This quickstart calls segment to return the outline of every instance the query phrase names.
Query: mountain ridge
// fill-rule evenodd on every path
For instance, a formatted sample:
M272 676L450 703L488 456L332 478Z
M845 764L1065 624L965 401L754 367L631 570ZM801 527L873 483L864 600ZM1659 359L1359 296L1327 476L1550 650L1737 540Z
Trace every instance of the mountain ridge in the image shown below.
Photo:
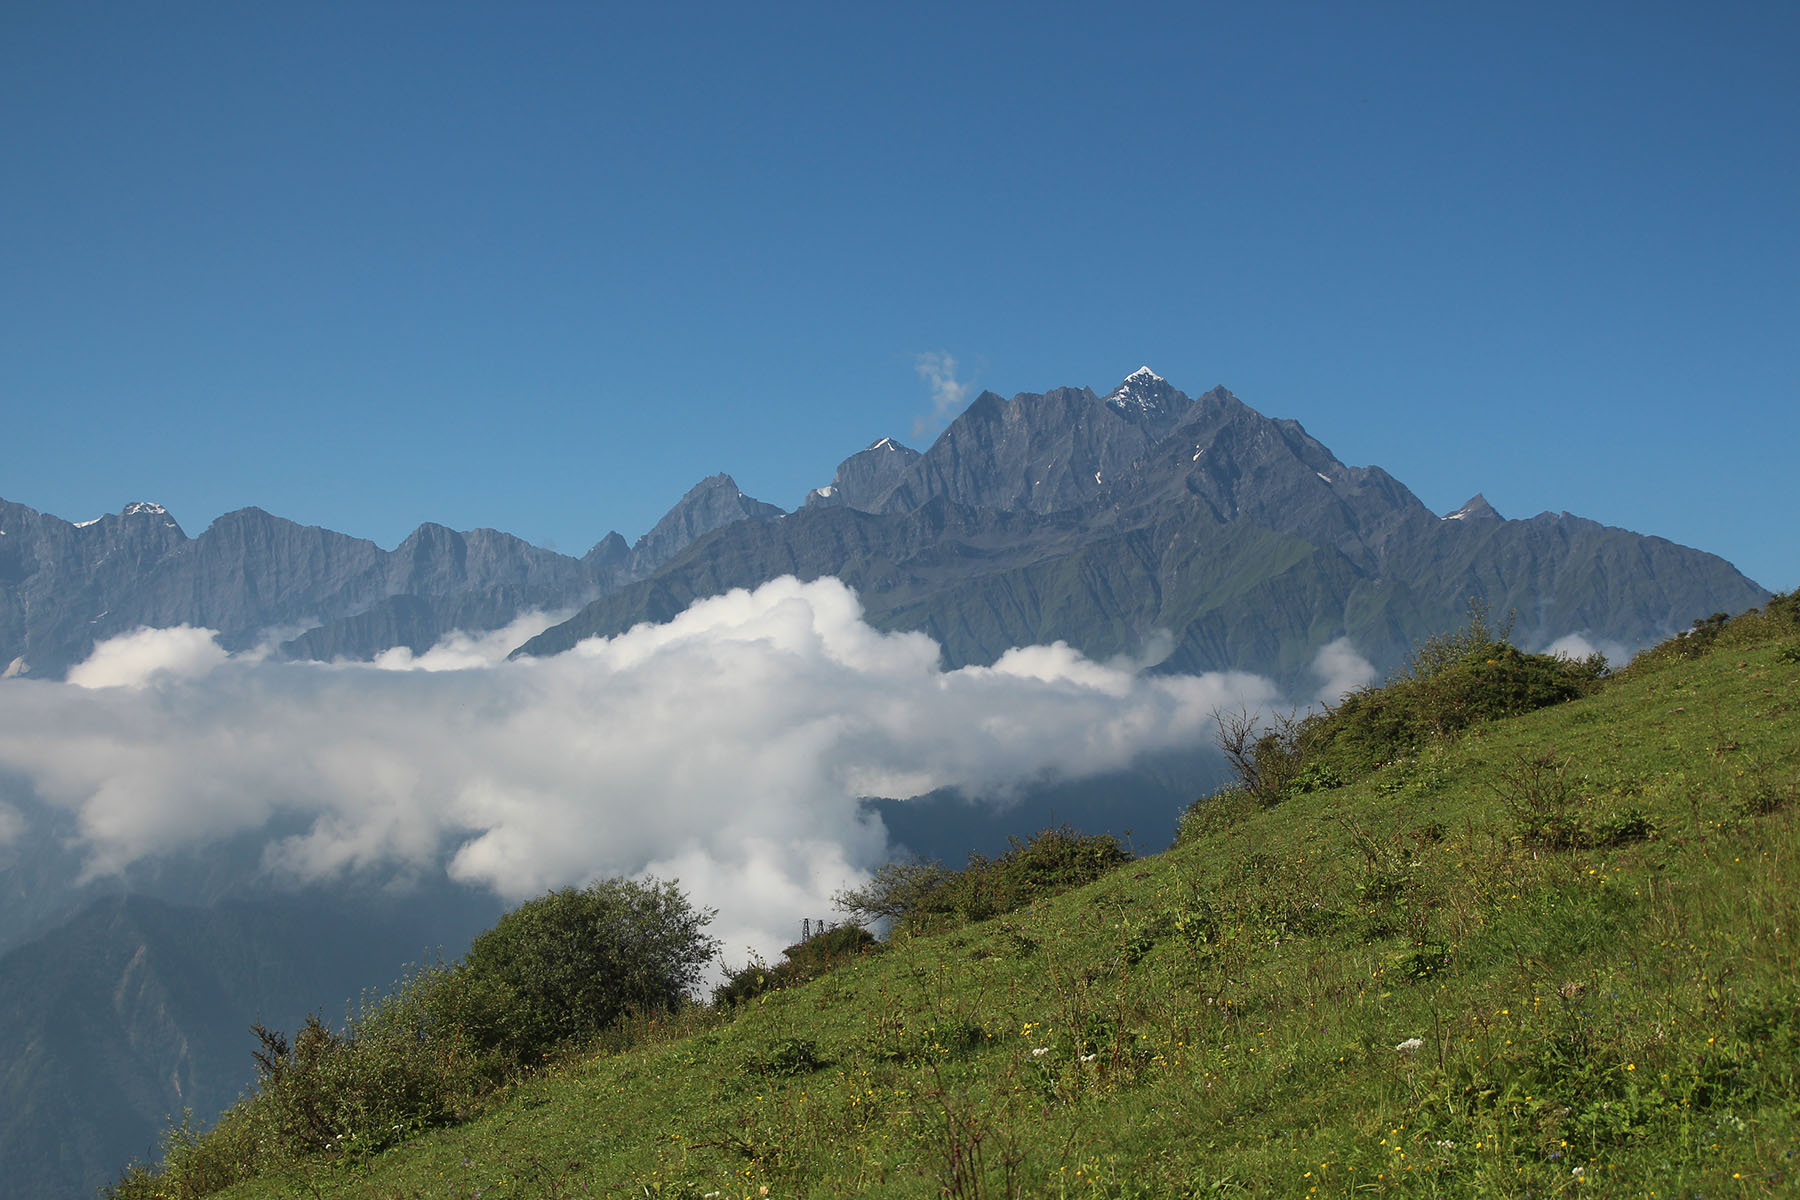
M1706 612L1750 608L1769 594L1716 556L1599 525L1563 512L1508 522L1478 494L1456 512L1438 516L1381 466L1349 467L1293 419L1265 417L1221 385L1190 398L1145 365L1103 396L1086 387L979 396L922 452L883 437L850 456L792 512L746 496L726 473L704 477L634 544L613 532L575 559L490 528L459 532L427 521L389 552L372 542L246 508L222 515L191 539L161 505L143 501L79 525L0 500L0 672L57 678L101 640L138 627L188 624L217 629L227 649L245 649L272 636L288 657L366 659L397 645L420 651L451 632L498 630L526 611L573 612L567 629L540 634L526 654L622 628L725 586L751 586L784 573L839 575L857 587L874 618L945 635L951 662L989 661L1009 647L1048 637L1100 655L1125 651L1166 625L1178 644L1168 669L1250 669L1292 677L1301 649L1276 649L1273 630L1225 639L1204 624L1210 613L1255 626L1258 612L1187 595L1198 579L1237 595L1257 591L1278 610L1312 597L1303 650L1362 631L1376 665L1391 670L1415 640L1454 620L1471 597L1527 614L1521 635L1541 645L1572 634L1625 649L1652 643ZM1312 583L1288 577L1289 555L1241 557L1262 534L1222 532L1238 522L1321 551ZM1115 571L1153 591L1129 597L1084 585L1064 595L1056 577ZM906 519L854 528L820 514L833 508ZM1233 582L1197 559L1222 552L1249 577ZM1606 572L1563 556L1578 542L1607 560ZM1402 604L1393 622L1370 617L1387 599ZM1454 526L1488 529L1471 543ZM1302 623L1285 619L1280 636L1293 637ZM1503 561L1474 563L1471 546ZM1233 660L1232 642L1258 648ZM1161 539L1148 559L1138 541Z
M1416 641L1458 620L1471 598L1523 614L1520 637L1540 648L1570 634L1625 650L1658 641L1708 611L1752 608L1769 594L1716 556L1563 513L1507 522L1478 495L1457 514L1438 516L1381 466L1347 466L1295 420L1264 417L1222 386L1191 399L1143 367L1103 398L1087 387L1001 397L985 391L923 452L872 456L881 441L843 461L829 486L773 527L730 524L697 539L649 578L622 585L519 648L518 655L555 653L586 637L614 635L643 620L666 620L679 604L783 575L836 575L857 589L871 621L886 628L920 629L940 639L949 665L992 661L1011 646L1060 639L1096 657L1133 652L1160 629L1176 637L1165 670L1244 669L1298 682L1312 654L1336 637L1348 637L1384 672L1398 666ZM852 525L826 512L844 508L879 519Z

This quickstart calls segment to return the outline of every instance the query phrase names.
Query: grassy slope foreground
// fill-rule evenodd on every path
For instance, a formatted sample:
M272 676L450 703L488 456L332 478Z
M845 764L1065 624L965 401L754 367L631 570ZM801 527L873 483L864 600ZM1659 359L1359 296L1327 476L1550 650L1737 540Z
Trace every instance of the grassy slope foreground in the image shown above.
M806 985L761 995L727 1015L696 1006L617 1051L595 1049L554 1062L461 1126L423 1131L384 1153L289 1166L228 1190L230 1197L901 1196L1165 1197L1225 1193L1283 1196L1754 1196L1798 1194L1800 1166L1800 631L1793 622L1754 616L1648 656L1586 697L1433 742L1346 785L1204 814L1178 849L1121 866L1096 883L993 919L896 942ZM138 1176L130 1194L180 1194L175 1179Z

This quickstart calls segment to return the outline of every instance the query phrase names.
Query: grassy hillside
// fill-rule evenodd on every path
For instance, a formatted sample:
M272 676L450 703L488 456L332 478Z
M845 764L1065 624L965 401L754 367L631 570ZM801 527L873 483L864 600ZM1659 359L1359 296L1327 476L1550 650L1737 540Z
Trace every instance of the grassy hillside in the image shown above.
M1782 596L1768 610L1659 648L1581 697L1521 716L1418 737L1394 760L1360 760L1369 738L1325 737L1268 806L1234 792L1191 813L1179 848L1115 868L1097 882L982 921L907 934L802 986L763 993L726 1012L697 1006L552 1060L458 1126L417 1131L378 1155L327 1154L277 1165L223 1193L232 1197L901 1196L1756 1196L1796 1194L1800 1169L1800 604ZM204 1142L175 1150L176 1172L128 1178L120 1194L179 1196L196 1176ZM1506 662L1462 663L1476 675Z

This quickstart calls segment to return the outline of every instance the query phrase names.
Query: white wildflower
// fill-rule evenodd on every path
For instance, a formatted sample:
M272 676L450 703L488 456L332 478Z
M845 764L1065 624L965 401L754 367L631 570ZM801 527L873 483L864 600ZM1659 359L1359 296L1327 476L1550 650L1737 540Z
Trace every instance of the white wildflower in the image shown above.
M1050 1048L1046 1046L1044 1047L1037 1047L1032 1049L1031 1053L1033 1057L1041 1057L1049 1053Z
M1396 1045L1394 1049L1401 1054L1410 1056L1417 1052L1424 1044L1420 1037L1411 1037Z

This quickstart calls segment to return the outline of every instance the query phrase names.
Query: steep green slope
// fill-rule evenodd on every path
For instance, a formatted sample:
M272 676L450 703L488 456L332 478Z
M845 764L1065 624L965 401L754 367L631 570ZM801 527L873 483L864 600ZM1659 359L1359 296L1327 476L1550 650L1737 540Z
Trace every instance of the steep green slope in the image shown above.
M910 937L804 986L765 995L729 1016L699 1008L551 1064L461 1127L421 1131L382 1155L289 1165L227 1192L232 1196L1187 1196L1218 1192L1279 1196L1747 1196L1791 1193L1800 1169L1800 606L1783 597L1782 615L1747 617L1661 648L1587 697L1435 741L1344 786L1291 793L1275 807L1203 806L1179 849L1130 863L1090 886L987 921ZM173 1177L129 1194L184 1195Z

